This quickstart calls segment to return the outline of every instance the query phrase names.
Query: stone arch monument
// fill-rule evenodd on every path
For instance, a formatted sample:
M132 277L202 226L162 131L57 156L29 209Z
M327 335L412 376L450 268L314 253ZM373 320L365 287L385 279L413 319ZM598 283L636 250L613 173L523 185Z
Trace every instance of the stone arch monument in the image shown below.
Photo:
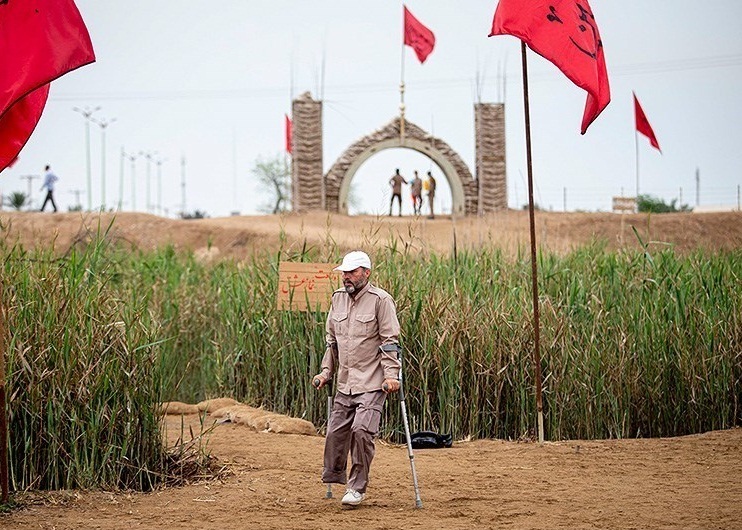
M347 198L351 182L360 166L373 155L390 148L408 148L419 152L428 157L440 167L450 187L452 196L452 214L456 216L481 214L507 209L505 166L504 104L475 104L476 178L458 154L443 140L435 137L409 121L404 120L404 132L400 130L401 118L397 117L381 128L355 142L335 161L326 174L322 174L322 103L313 99L308 92L295 99L292 106L293 123L292 146L292 206L295 211L318 209L347 214Z

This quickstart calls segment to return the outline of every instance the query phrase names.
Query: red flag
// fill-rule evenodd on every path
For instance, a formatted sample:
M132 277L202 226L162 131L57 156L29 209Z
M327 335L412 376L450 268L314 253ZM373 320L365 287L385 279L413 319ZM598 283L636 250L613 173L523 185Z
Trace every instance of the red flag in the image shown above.
M500 0L497 7L490 36L505 34L516 36L528 45L528 47L554 64L574 83L588 92L580 133L584 134L589 126L610 102L609 84L602 43L597 25L587 0Z
M285 114L285 149L287 153L292 154L292 120Z
M13 0L0 2L0 46L4 52L0 56L0 171L9 165L16 157L29 138L42 114L48 95L50 82L66 73L96 60L89 35L77 8L72 0Z
M404 44L413 48L420 62L424 63L429 54L432 52L435 44L435 37L433 32L416 19L407 8L403 5L404 15Z
M634 92L635 122L636 130L647 137L654 148L661 152L659 145L654 132L646 117L646 116Z

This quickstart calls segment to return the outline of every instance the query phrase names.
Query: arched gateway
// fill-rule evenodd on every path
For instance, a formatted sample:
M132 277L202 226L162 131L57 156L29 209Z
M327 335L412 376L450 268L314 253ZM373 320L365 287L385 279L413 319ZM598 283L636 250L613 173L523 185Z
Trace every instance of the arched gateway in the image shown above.
M475 104L475 138L477 159L476 164L477 178L473 177L471 172L458 154L444 141L435 137L409 121L404 120L404 131L400 131L401 120L398 116L380 129L360 139L347 148L325 175L322 175L322 141L321 102L312 99L308 92L293 101L292 170L292 206L295 211L320 209L347 214L347 199L351 182L360 166L373 155L390 148L410 148L428 157L440 167L451 189L453 216L482 214L507 208L505 171L504 106L500 104Z
M450 187L452 196L452 214L459 215L476 212L477 185L468 168L458 154L443 141L430 135L425 131L409 121L405 121L404 138L400 134L400 118L395 118L384 127L362 138L349 147L337 160L325 176L326 210L348 213L347 200L351 181L362 164L372 156L386 149L395 148L408 148L426 155L440 167ZM471 207L465 208L468 203Z

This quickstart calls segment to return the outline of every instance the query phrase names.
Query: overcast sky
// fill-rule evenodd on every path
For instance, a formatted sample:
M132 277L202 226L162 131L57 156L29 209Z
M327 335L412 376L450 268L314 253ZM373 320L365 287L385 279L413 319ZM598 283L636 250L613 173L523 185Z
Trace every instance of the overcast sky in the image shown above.
M268 199L250 173L256 159L283 156L284 113L290 113L291 97L308 90L324 101L324 166L326 171L350 144L389 122L398 113L402 30L402 2L351 2L347 0L221 0L215 3L191 0L80 0L76 1L90 32L98 61L54 81L44 115L16 165L0 175L1 192L28 191L23 175L40 174L48 162L60 179L56 196L63 210L79 201L87 207L85 119L72 108L100 108L92 116L113 122L106 129L106 205L119 203L122 147L130 154L153 153L149 163L141 154L134 162L135 194L132 199L132 163L127 160L123 168L123 210L147 211L147 174L149 165L150 203L173 217L182 209L181 158L185 159L186 211L203 210L212 217L255 213ZM639 190L668 201L682 196L682 203L696 205L696 168L700 175L700 205L737 204L738 187L742 182L742 105L739 98L742 81L742 3L738 0L616 0L590 2L603 40L613 100L584 136L578 134L586 95L545 60L529 51L529 78L536 203L549 209L609 211L613 195L635 195L636 159L632 90L636 93L663 149L661 154L639 137ZM409 0L405 5L436 34L436 48L423 66L410 48L404 48L407 118L447 142L474 171L473 103L505 101L506 112L508 203L515 209L527 202L522 82L519 41L509 36L487 38L497 2L493 0ZM409 150L384 150L362 165L352 184L360 201L355 211L383 213L388 209L388 180L397 166L409 177L414 169L442 174L426 157ZM92 206L102 205L101 127L91 125ZM440 209L450 208L450 192L444 178L439 178ZM41 180L33 180L33 199L39 203ZM158 188L158 157L161 161L161 198Z

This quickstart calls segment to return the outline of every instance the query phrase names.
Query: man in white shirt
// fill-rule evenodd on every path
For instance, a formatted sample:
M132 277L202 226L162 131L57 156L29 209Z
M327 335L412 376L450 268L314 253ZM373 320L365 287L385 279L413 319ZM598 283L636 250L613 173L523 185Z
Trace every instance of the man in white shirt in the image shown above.
M46 165L45 170L46 172L44 182L42 185L41 190L45 188L47 189L47 194L40 211L43 212L48 201L50 201L54 212L57 212L57 207L53 195L54 187L57 180L59 180L55 174L51 172L49 165Z

